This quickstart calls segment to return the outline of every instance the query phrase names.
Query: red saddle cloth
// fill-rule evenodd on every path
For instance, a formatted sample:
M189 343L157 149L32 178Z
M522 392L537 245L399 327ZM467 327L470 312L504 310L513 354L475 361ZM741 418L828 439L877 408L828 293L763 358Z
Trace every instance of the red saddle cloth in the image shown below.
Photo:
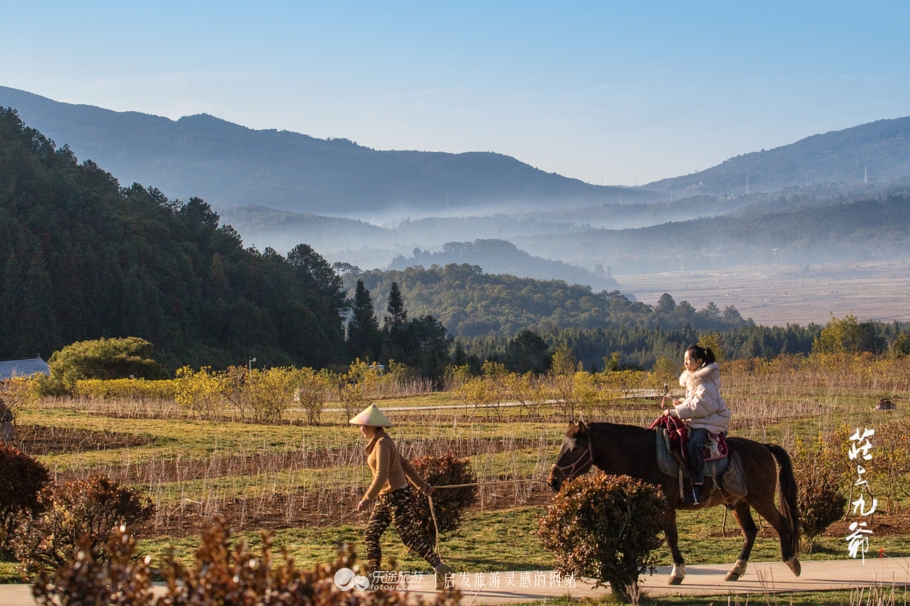
M688 428L685 422L677 417L662 415L655 420L648 429L661 428L666 428L670 444L670 451L685 462L689 462L688 445ZM709 432L709 437L716 442L716 451L711 450L707 444L703 450L703 457L705 461L721 459L729 455L729 449L723 433L717 433Z

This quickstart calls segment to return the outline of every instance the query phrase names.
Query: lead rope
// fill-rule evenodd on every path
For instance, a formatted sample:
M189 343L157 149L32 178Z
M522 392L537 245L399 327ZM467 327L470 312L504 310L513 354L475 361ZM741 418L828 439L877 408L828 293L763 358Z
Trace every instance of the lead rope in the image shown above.
M465 487L490 485L506 483L513 483L520 480L501 480L499 481L492 481L452 485L447 485L433 486L434 490L441 489L461 488ZM356 509L345 514L322 528L326 528L334 526L359 512ZM427 496L430 503L431 514L436 526L436 521L435 512L433 507L432 500L428 494ZM523 481L537 484L546 483L540 480L525 480ZM438 538L438 525L437 527L437 540Z
M439 556L440 533L434 507L432 496L428 494L427 497L430 511L434 526L435 532L435 539L434 552Z

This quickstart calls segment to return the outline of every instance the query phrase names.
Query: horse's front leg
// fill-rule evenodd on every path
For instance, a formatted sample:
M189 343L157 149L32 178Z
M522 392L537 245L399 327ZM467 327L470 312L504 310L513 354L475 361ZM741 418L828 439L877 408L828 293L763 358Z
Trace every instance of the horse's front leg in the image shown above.
M668 580L668 584L673 585L677 585L681 584L685 576L685 566L683 557L678 546L678 533L676 521L676 510L670 507L665 517L664 529L666 540L674 562L671 574Z
M752 517L750 505L744 501L739 504L733 511L734 517L740 525L744 539L743 546L738 560L725 577L724 581L738 581L745 573L749 557L757 535L758 529Z

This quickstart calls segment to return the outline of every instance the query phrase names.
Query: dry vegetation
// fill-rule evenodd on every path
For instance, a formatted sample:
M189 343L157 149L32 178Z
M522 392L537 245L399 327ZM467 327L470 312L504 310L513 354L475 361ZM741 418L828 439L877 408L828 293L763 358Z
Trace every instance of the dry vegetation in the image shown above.
M100 473L147 493L156 507L155 517L138 531L143 537L168 536L176 538L198 535L205 521L220 513L237 529L319 528L359 519L350 515L368 480L360 435L345 422L347 413L328 396L318 425L307 424L306 414L290 405L281 423L241 422L227 401L216 418L206 420L172 400L86 396L74 398L47 398L18 409L18 442L24 450L38 456L58 481L77 479ZM408 458L448 452L468 458L480 484L476 510L485 512L548 503L551 494L542 481L558 450L567 417L582 411L588 419L646 425L660 413L660 402L648 388L664 379L644 373L624 378L578 373L527 380L493 373L487 376L483 402L473 402L463 383L453 380L447 392L386 399L382 405L397 426L391 432ZM724 394L734 413L733 435L780 443L793 453L797 440L826 439L840 449L845 428L868 427L879 429L882 439L897 440L896 433L885 430L905 420L910 390L910 361L854 356L820 356L723 363ZM906 513L910 453L901 444L878 442L870 466L870 485L881 503L870 527L884 536L896 536L910 530ZM885 395L897 404L896 412L872 411L877 401ZM842 462L845 477L853 467L844 455ZM361 403L379 396L366 389ZM537 389L533 398L520 390ZM840 524L830 531L845 534Z

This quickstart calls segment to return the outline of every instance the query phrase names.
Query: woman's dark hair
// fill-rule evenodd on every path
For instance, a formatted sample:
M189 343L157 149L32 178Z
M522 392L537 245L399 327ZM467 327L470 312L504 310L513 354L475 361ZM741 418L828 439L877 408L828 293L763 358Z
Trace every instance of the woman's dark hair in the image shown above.
M704 348L696 344L693 344L688 347L686 351L693 360L700 361L705 365L706 365L715 363L716 359L714 354L710 348Z

